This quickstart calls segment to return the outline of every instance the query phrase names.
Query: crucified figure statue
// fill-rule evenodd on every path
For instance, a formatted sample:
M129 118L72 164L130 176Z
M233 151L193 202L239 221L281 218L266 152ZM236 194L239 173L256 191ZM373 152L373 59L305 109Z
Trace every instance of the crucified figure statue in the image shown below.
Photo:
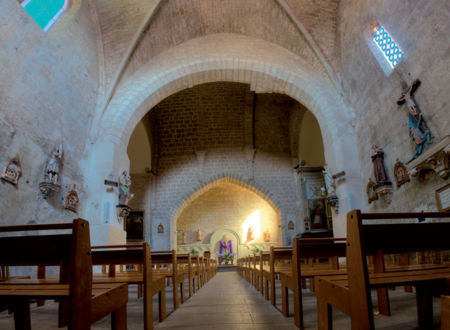
M427 143L431 143L434 137L432 134L425 121L419 107L414 99L414 94L417 89L421 83L419 79L417 79L409 86L403 81L401 82L403 90L401 97L397 100L397 104L400 105L406 104L408 112L409 124L409 134L412 140L415 145L415 150L416 152L412 159L407 162L408 163L415 159L422 154Z

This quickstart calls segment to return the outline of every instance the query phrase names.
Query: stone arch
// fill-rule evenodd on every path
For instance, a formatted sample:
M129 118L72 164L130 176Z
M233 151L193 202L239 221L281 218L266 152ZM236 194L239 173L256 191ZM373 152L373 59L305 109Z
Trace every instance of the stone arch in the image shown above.
M131 77L125 78L105 112L98 115L97 124L93 126L92 137L95 141L106 139L111 141L116 145L127 145L129 138L139 120L153 107L165 98L183 89L207 82L224 81L248 83L255 92L276 92L288 95L306 106L317 118L322 132L328 164L335 164L335 154L329 148L342 136L350 134L348 124L354 116L352 112L343 102L322 68L313 66L307 61L279 46L266 41L242 36L226 34L216 34L191 40L169 50L154 58Z
M176 247L176 237L174 229L175 229L179 218L183 211L195 200L201 195L210 189L218 186L224 183L231 183L239 186L249 191L254 193L268 203L275 211L280 222L281 218L281 209L279 206L279 201L273 199L272 194L265 188L250 184L245 182L245 180L238 175L223 174L223 176L214 177L207 180L203 183L192 189L175 208L176 211L173 214L171 218L170 229L170 239L172 248Z
M354 115L352 109L347 107L322 67L313 65L313 61L300 57L278 45L259 39L225 33L205 36L190 40L166 51L155 57L131 76L125 75L106 111L97 114L90 135L91 143L87 151L86 164L89 164L90 177L107 176L129 167L129 160L125 152L130 137L136 125L148 111L165 98L179 91L203 83L221 81L236 82L249 84L251 89L258 93L276 92L290 96L308 108L317 119L322 133L326 161L332 171L336 172L346 169L346 183L339 188L343 213L357 205L364 205L358 151L354 129ZM98 185L89 185L89 194L98 198L111 199ZM102 212L93 203L86 208L86 213L102 219ZM334 222L340 229L336 234L345 235L345 217L340 215L340 220ZM101 158L95 153L101 153ZM115 226L120 227L118 221Z

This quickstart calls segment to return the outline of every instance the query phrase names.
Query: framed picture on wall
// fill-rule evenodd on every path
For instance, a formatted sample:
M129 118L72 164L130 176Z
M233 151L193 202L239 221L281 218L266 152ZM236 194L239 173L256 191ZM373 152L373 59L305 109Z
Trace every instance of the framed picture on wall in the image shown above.
M127 235L127 240L143 240L144 238L144 211L131 211L126 219L126 228L125 228Z
M445 212L450 211L450 184L448 184L436 190L435 194L436 198L437 205L440 212Z

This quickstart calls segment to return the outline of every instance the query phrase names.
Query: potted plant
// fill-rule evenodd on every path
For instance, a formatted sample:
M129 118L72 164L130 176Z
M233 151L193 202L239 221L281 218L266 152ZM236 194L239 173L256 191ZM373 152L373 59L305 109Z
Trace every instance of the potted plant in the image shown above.
M230 263L232 264L234 259L234 255L233 255L229 253L227 254L222 255L222 259L224 260L226 265L230 264Z

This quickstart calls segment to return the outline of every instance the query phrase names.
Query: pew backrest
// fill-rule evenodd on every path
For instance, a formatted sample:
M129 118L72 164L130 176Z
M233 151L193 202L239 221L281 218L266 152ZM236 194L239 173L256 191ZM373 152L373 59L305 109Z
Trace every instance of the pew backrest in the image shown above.
M80 323L90 326L92 283L92 261L88 221L81 219L75 219L72 223L8 226L0 226L0 233L27 232L54 230L65 230L70 232L66 234L60 234L17 236L0 236L0 249L9 253L0 253L0 264L7 266L60 266L60 283L69 284L69 320L71 324ZM84 311L87 316L82 320L77 318L80 311Z
M394 223L384 224L374 223L373 220L413 219L436 218L450 218L450 213L423 212L419 213L381 213L377 214L361 213L358 209L347 213L347 246L346 251L348 278L349 283L351 307L356 312L351 314L369 315L369 323L373 325L372 303L371 298L367 262L367 256L374 256L375 272L384 272L384 254L395 253L401 253L430 250L445 250L450 248L450 240L448 234L450 230L450 223Z

